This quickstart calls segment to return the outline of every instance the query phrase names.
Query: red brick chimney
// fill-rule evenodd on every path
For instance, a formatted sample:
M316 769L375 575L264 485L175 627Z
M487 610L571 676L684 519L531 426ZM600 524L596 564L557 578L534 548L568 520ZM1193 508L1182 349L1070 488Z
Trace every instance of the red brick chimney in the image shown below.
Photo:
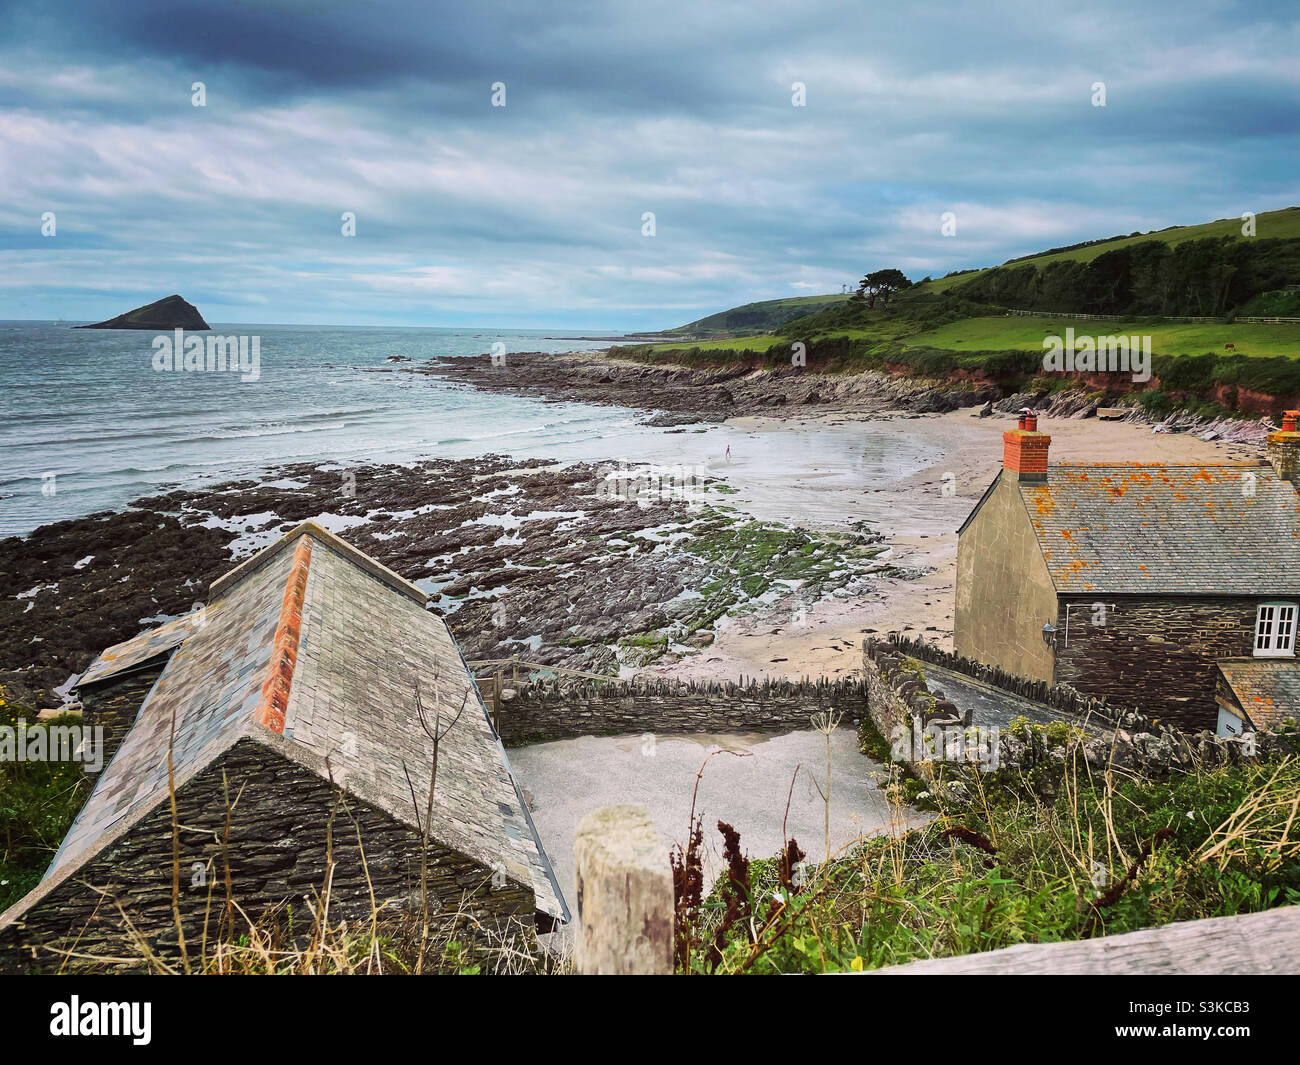
M1266 456L1280 478L1300 484L1300 431L1297 424L1300 419L1300 411L1284 410L1281 430L1268 435L1266 445Z
M1037 430L1037 412L1026 409L1020 412L1017 429L1003 432L1004 454L1003 466L1006 474L1020 481L1046 481L1049 448L1051 437Z

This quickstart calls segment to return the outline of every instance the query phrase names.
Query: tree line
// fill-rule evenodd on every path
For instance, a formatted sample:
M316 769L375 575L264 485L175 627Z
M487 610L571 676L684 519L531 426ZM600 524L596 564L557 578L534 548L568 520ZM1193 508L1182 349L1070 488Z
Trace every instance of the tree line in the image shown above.
M1300 281L1300 239L1242 239L1219 237L1187 241L1174 246L1154 239L1103 253L1090 261L1059 260L1040 268L1032 264L1001 266L954 287L953 292L967 299L1008 308L1066 313L1218 317L1234 313L1256 296Z

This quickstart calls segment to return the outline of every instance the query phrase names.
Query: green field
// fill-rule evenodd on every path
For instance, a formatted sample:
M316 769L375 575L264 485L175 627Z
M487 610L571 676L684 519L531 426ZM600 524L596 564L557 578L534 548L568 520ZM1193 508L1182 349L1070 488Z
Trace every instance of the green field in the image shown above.
M1044 337L1053 334L1064 336L1067 328L1074 328L1076 335L1151 335L1153 352L1172 355L1223 353L1225 344L1233 343L1238 354L1257 356L1283 356L1300 359L1300 324L1214 323L1175 324L1139 320L1118 321L1036 317L990 317L968 319L911 335L904 340L905 346L922 346L955 351L998 350L1041 350Z
M1057 261L1089 261L1106 252L1148 241L1161 241L1172 246L1191 240L1213 237L1241 237L1241 222L1239 218L1230 218L1202 224L1170 228L1165 230L1124 237L1067 251L1045 254L1015 261L1014 266L1030 264L1040 268ZM1259 213L1256 218L1256 238L1300 238L1300 209L1288 209ZM940 292L979 276L987 270L977 270L951 277L941 278L924 284L924 292Z
M1238 354L1261 357L1283 356L1300 359L1300 324L1221 323L1167 323L1144 320L1119 321L1019 316L970 318L925 331L909 332L904 321L882 320L878 329L827 330L819 338L843 336L889 346L920 347L957 351L1041 350L1044 337L1053 334L1064 336L1071 326L1077 335L1151 335L1153 352L1170 355L1223 354L1226 344L1233 343ZM745 338L712 340L686 344L682 342L637 346L639 350L661 354L695 347L702 351L766 352L773 347L789 348L792 339L769 333Z

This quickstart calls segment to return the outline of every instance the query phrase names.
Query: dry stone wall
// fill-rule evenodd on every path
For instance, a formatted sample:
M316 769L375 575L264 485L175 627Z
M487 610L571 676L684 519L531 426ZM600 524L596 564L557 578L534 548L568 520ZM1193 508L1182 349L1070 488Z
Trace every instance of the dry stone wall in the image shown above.
M831 682L820 681L701 684L626 682L596 683L575 687L556 682L539 682L504 692L500 714L501 740L510 746L588 735L610 735L649 732L669 733L766 731L785 732L808 729L811 714L829 710L844 714L843 725L856 725L867 706L867 688L860 679Z
M1088 766L1111 766L1161 778L1173 771L1187 771L1200 767L1282 757L1292 753L1293 738L1264 731L1239 737L1224 738L1207 731L1192 734L1158 723L1135 711L1110 709L1110 728L1096 735L1077 730L1060 743L1052 744L1045 730L1030 728L1018 736L1005 729L996 738L996 757L987 761L986 768L1010 769L1025 768L1047 761L1063 762L1081 752ZM920 658L905 653L901 641L866 641L863 646L863 662L868 693L868 717L878 733L894 746L895 759L928 781L935 780L933 759L917 760L916 745L896 742L905 730L953 721L958 728L971 723L951 704L937 699L930 693ZM1063 709L1061 720L1067 724L1081 721L1075 711ZM1070 705L1069 692L1059 693L1062 704ZM1092 706L1094 701L1081 698L1080 706ZM935 649L935 657L955 658Z
M143 703L164 667L165 662L147 668L120 675L98 684L84 688L79 692L84 725L89 728L99 727L103 729L103 765L107 766L134 722Z

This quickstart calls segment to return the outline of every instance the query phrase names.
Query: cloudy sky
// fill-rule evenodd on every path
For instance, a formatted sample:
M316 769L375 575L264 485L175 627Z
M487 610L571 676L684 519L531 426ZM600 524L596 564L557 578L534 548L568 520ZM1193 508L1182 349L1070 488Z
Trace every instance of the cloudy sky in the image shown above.
M197 304L210 321L660 329L748 300L834 292L869 269L898 265L915 279L1071 242L1300 204L1300 5L1191 0L955 4L733 0L426 0L49 3L0 4L0 318L99 319L176 291ZM941 235L943 212L955 213L957 234ZM505 83L505 107L493 106L493 83ZM344 211L355 214L355 236L342 235ZM1105 83L1105 107L1093 106L1094 82ZM193 83L203 82L207 105L194 107ZM44 213L54 212L55 236L42 236ZM806 106L793 106L794 82L804 84ZM645 212L654 212L654 236L643 235Z

